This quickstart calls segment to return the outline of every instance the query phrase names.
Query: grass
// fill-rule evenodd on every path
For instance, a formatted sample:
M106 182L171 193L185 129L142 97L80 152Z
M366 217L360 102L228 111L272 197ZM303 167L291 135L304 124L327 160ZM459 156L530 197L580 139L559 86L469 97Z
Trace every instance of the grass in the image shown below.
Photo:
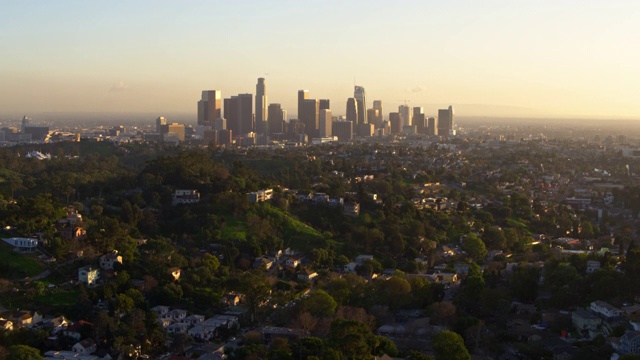
M0 240L0 269L0 273L3 273L3 277L11 279L17 279L36 275L44 271L46 267L35 258L35 254L21 254L13 252L12 247Z
M37 296L33 299L36 304L51 306L54 307L63 307L72 306L76 305L79 292L78 290L68 290L64 291L59 291L48 294Z

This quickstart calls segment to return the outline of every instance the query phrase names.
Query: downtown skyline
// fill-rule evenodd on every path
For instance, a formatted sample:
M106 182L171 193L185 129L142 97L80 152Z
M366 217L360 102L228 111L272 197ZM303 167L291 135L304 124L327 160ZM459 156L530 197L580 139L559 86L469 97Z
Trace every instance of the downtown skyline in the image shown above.
M424 107L425 114L434 115L438 109L454 104L458 116L567 117L606 117L640 118L640 97L634 89L640 80L640 51L634 45L639 30L640 4L628 1L609 3L599 1L535 2L433 2L401 1L391 6L385 2L264 2L248 1L238 4L196 1L180 2L158 2L140 1L113 3L2 1L0 20L0 42L6 50L0 60L0 113L77 112L113 112L190 113L196 121L195 99L199 98L203 89L220 89L225 97L254 91L257 78L264 77L268 84L268 103L279 103L291 119L297 116L296 91L308 88L315 99L331 99L333 115L345 115L346 99L353 96L354 84L365 86L369 99L382 99L386 113L402 104Z

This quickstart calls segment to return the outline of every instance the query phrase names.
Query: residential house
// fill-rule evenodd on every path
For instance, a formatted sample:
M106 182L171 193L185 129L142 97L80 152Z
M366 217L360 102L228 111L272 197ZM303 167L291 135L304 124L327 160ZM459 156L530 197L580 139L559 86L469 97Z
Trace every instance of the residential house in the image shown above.
M624 307L622 309L625 313L627 319L631 321L639 321L640 319L640 305L636 304L633 305Z
M312 270L308 269L304 269L302 272L297 275L298 279L302 281L310 282L314 280L314 279L318 277L318 273Z
M40 323L43 319L42 315L37 312L33 312L26 310L21 310L23 311L7 312L3 313L2 316L4 318L11 321L13 325L13 328L24 327L31 327L36 324Z
M98 269L90 265L78 268L78 281L86 284L90 286L95 284L99 278L100 274Z
M235 293L231 293L225 294L222 299L223 303L228 306L235 306L239 305L243 298L242 294Z
M622 310L615 307L606 302L602 301L595 301L590 304L591 311L600 315L606 319L609 320L622 318L626 314Z
M39 239L31 238L13 237L11 238L3 238L2 240L10 245L14 247L14 250L22 252L32 252L36 250L39 242Z
M82 340L72 346L72 351L78 354L87 355L94 353L97 349L97 345L95 341L93 339L87 338L89 339Z
M627 331L621 338L617 349L620 355L631 354L640 354L640 331Z
M7 319L1 318L0 319L0 329L7 331L12 331L13 329L13 322Z
M67 209L67 216L57 221L56 227L61 237L68 239L83 239L86 235L86 231L83 227L82 215L77 212L71 205Z
M295 268L300 264L300 260L298 258L294 257L288 257L285 262L285 266L289 268Z
M345 203L344 204L344 213L346 216L357 217L359 216L360 210L360 204L356 202L347 202Z
M104 255L100 257L100 267L104 270L113 270L116 263L122 264L123 262L122 256L118 255L118 251L114 249L111 253L107 254Z
M471 266L470 264L462 263L455 263L454 266L454 270L456 274L464 275L468 274Z
M54 335L61 331L62 331L68 328L71 324L64 316L59 316L49 320L47 323L47 326L50 326L52 330L51 331Z
M186 310L178 309L174 309L165 314L164 318L169 318L174 320L175 321L180 322L184 320L182 319L185 319L187 315L187 311Z
M375 258L374 257L373 255L360 255L356 257L355 261L358 265L362 265L363 264L367 261L371 261Z
M346 272L355 272L358 265L358 263L356 262L351 262L349 263L344 265L343 267L343 271Z
M601 334L605 335L609 333L603 330L604 323L601 318L596 315L592 312L584 309L578 309L572 313L572 322L575 328L585 337L592 339L596 337L597 335Z
M180 278L181 274L181 269L177 267L172 267L168 269L174 281L176 281Z
M149 309L153 312L160 318L162 318L170 311L170 307L166 306L159 305Z
M253 192L247 194L249 202L250 202L254 203L267 201L272 199L273 197L273 189L264 189Z
M83 320L74 323L62 331L63 336L72 338L78 341L82 338L82 334L84 330L93 326L93 324Z
M197 190L193 190L177 189L172 196L172 206L187 204L192 204L200 202L200 195Z
M253 268L258 269L264 267L265 270L269 270L273 265L274 261L265 257L259 257L255 259L253 264Z
M190 326L190 324L182 322L174 322L165 328L168 333L172 334L187 333L188 330Z
M193 314L193 315L188 316L182 320L183 322L187 323L192 326L194 326L198 324L203 323L205 319L206 318L202 315Z
M600 269L601 266L600 261L593 260L589 260L588 259L587 264L586 272L590 274Z

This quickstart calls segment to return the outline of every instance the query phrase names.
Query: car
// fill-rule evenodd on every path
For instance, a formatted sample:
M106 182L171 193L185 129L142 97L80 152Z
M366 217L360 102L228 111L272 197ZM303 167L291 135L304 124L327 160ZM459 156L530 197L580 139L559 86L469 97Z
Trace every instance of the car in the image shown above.
M230 339L229 337L229 341L234 341L237 339L235 337L231 337Z

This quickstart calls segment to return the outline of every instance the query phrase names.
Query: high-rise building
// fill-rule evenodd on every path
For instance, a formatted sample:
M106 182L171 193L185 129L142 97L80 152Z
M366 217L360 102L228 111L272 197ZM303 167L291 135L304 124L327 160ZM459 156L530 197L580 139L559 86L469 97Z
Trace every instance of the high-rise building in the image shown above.
M319 101L316 99L304 99L302 105L302 111L299 116L299 120L304 124L305 128L305 133L310 137L316 137L319 126Z
M301 117L303 105L304 100L309 99L309 90L299 90L298 93L298 103L297 114L298 119L301 119Z
M402 121L402 123L401 128L405 126L409 126L412 125L412 115L411 108L407 105L400 105L399 107L399 111Z
M401 114L398 112L391 112L393 113L389 113L389 120L391 129L390 130L392 134L402 133L402 127L403 129Z
M185 139L185 128L184 124L174 123L173 123L166 125L167 127L167 131L165 135L164 135L166 138L167 134L172 134L180 140L178 141L184 141Z
M379 127L378 122L378 110L374 108L370 108L372 109L367 109L367 118L370 124L372 124L376 127Z
M443 136L448 136L452 131L454 127L454 111L452 106L449 106L448 109L438 109L438 135Z
M320 99L319 102L319 108L320 110L325 109L330 109L330 100L328 99Z
M332 136L332 113L330 109L321 109L319 115L319 122L318 137L322 138Z
M285 119L284 117L284 113L281 107L281 104L273 103L268 105L268 133L270 136L277 133L284 133L284 123Z
M383 119L384 121L383 114L383 110L382 101L380 100L374 100L373 105L373 109L377 110L378 111L377 116L377 118L373 121L376 127L382 127Z
M242 136L255 130L253 112L253 94L240 94L224 100L224 116L227 120L227 128L231 130L234 136Z
M333 136L337 136L339 142L350 142L353 138L353 134L354 122L346 120L348 121L332 121L332 132Z
M366 104L366 100L365 91L364 87L360 86L355 86L354 91L354 97L357 102L358 113L357 124L367 124L368 122L366 108L367 110Z
M350 98L347 100L346 115L346 120L354 122L356 125L358 121L359 110L359 106L357 100L354 98Z
M160 134L163 133L163 126L164 128L167 124L167 121L165 117L161 116L156 119L156 132Z
M438 123L436 118L434 117L429 117L427 120L427 135L432 135L430 136L438 135Z
M202 91L202 95L201 100L198 101L197 116L197 124L200 125L212 126L215 119L216 119L222 116L221 109L221 103L222 103L220 90L206 90Z
M264 78L258 78L258 82L256 86L255 109L255 123L256 128L258 128L260 133L264 133L266 129L267 115L267 101L266 84Z
M420 114L424 114L424 111L423 107L413 107L413 118L414 118L420 115Z

